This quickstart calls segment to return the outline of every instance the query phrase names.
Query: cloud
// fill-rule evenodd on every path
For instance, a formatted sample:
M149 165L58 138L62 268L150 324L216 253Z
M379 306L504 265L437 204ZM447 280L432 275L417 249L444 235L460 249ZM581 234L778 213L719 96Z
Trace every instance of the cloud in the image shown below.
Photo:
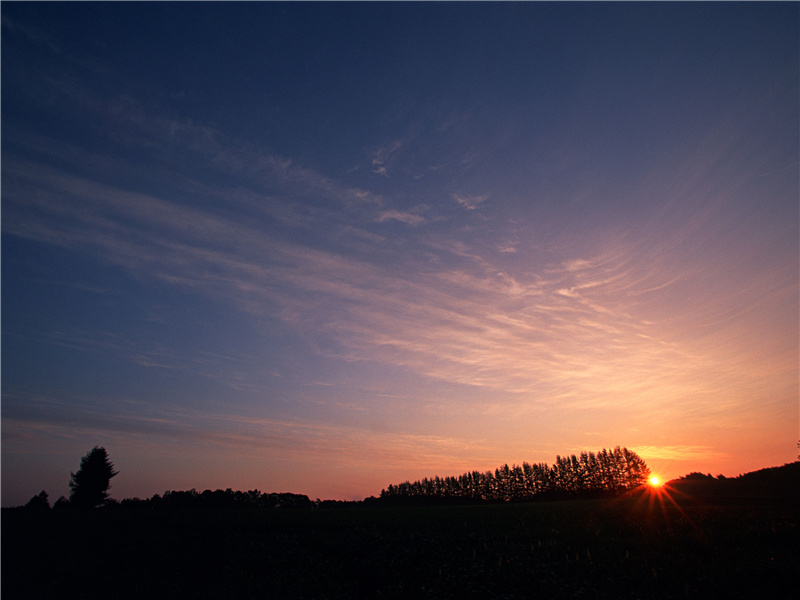
M489 195L479 195L481 196L458 194L452 194L452 198L460 205L469 210L475 210L481 204L489 198Z
M375 151L372 158L372 169L374 173L388 177L389 175L389 165L392 161L397 151L402 147L403 143L399 140L395 140L390 144Z
M634 268L635 257L623 248L589 259L572 260L541 268L541 275L514 276L500 270L465 243L454 240L448 245L420 244L383 262L385 238L362 236L363 251L354 256L335 236L324 239L285 238L270 223L274 213L232 213L213 204L190 207L175 199L128 191L37 165L10 160L4 167L4 227L7 232L72 248L83 248L142 277L157 279L208 296L223 304L231 303L257 320L279 317L314 342L320 353L350 361L373 361L403 367L442 381L534 397L537 403L578 407L645 406L650 412L668 404L672 410L690 410L691 401L728 389L743 377L735 363L722 368L714 353L705 355L664 338L654 321L636 316L626 295L637 289L652 289L659 275L646 264ZM128 355L139 364L168 365L172 357L131 348ZM376 220L397 220L413 225L423 222L418 215L385 209ZM456 255L476 259L456 268L447 257L454 247ZM718 403L712 410L724 411L727 405ZM332 186L325 192L334 196L339 192Z
M694 445L677 445L673 446L637 446L631 449L646 460L653 459L687 461L702 461L706 462L729 459L729 455L710 446Z
M583 259L578 258L565 261L562 263L564 270L571 272L579 271L590 268L593 264L591 262Z
M320 353L348 361L372 361L408 369L418 374L457 385L477 387L532 399L531 404L559 404L576 407L627 406L641 411L668 407L689 412L696 401L724 395L743 382L754 382L752 389L764 388L763 364L732 357L741 342L730 324L753 306L752 299L778 304L774 271L743 279L736 291L730 286L712 290L701 304L685 302L717 268L716 255L675 262L673 255L702 230L693 218L691 227L674 225L675 236L662 235L665 223L659 221L635 236L598 231L595 239L562 241L546 262L521 242L499 246L491 230L428 231L434 227L412 227L433 222L417 212L394 208L392 198L344 185L287 157L258 151L201 124L149 115L131 99L121 111L95 98L85 106L105 113L121 137L148 158L134 165L10 128L9 142L25 149L25 160L6 152L3 168L3 232L82 251L126 269L136 277L163 281L236 308L258 325L277 316L309 339ZM149 160L181 150L201 167L173 181L160 180ZM148 180L152 191L146 194L122 183L114 184L90 172L94 164L100 173L121 172L127 181ZM127 355L141 364L169 365L157 349L130 348ZM497 265L497 248L506 255L522 250L532 258L513 271ZM373 168L385 170L403 144L397 140L374 154ZM742 391L721 402L700 405L708 412L737 408ZM466 210L475 210L490 196L451 195ZM411 225L400 233L378 225L392 220ZM707 224L717 213L704 209L699 222Z
M381 223L390 220L395 220L414 226L426 223L426 219L420 215L412 213L395 210L387 210L381 212L376 220Z

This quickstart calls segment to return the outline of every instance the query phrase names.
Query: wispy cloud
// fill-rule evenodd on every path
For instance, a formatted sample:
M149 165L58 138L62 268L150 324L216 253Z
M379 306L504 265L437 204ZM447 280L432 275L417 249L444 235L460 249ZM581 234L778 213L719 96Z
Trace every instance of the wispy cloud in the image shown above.
M516 253L517 249L515 244L510 242L506 242L508 243L501 244L499 247L499 251L502 253Z
M489 194L483 195L452 194L452 198L460 205L468 210L474 210L489 198Z
M380 213L377 219L378 222L384 222L390 220L396 220L411 225L418 225L423 224L427 221L424 217L418 214L407 212L403 212L396 210L387 210Z
M389 175L390 166L397 152L403 145L402 141L396 140L388 145L380 148L375 151L372 157L372 169L374 173L388 177Z
M738 334L723 327L758 302L778 302L776 288L769 271L738 286L727 285L695 305L674 304L700 289L705 273L718 269L717 254L687 256L690 249L703 249L701 236L724 212L724 203L701 209L692 219L670 220L674 206L636 235L599 231L593 240L558 240L543 259L523 240L498 245L494 239L483 246L477 241L486 231L418 227L437 222L420 208L408 209L373 191L349 186L286 157L256 150L202 124L149 114L133 99L104 100L80 93L71 99L86 110L102 112L112 138L151 157L140 165L131 165L7 127L9 141L39 159L4 158L4 232L88 252L146 279L157 279L236 307L256 321L277 316L312 340L321 353L351 361L374 361L409 369L434 379L526 397L536 403L572 406L691 407L693 402L759 377L766 364L744 363L724 350ZM202 168L172 179L150 174L151 160L164 161L178 147L220 180L206 177ZM121 172L131 181L149 176L158 192L143 193L130 186L108 183L85 165L98 165L99 172ZM399 139L373 153L373 170L384 175L404 144ZM488 195L451 194L453 200L468 211L487 206ZM141 364L164 365L166 357L154 349L128 353ZM722 411L737 404L740 393L703 410ZM394 221L408 225L409 236L397 236L384 225ZM683 182L673 194L691 195L695 188ZM498 263L526 256L511 269Z
M697 461L698 463L709 462L713 462L730 458L727 454L718 450L711 446L698 446L687 445L683 446L637 446L630 449L635 452L647 460L652 459L687 461Z
M370 232L356 213L341 225L363 230L362 251L355 257L335 237L303 243L283 237L270 224L271 212L260 219L235 217L214 206L188 206L177 200L127 191L37 165L10 161L6 166L4 226L7 232L72 248L84 248L143 277L159 279L231 303L256 318L278 316L314 340L322 353L352 361L375 361L408 368L432 378L535 398L535 402L575 406L647 406L647 410L678 405L726 388L742 378L741 364L721 365L718 356L671 340L655 321L635 312L635 294L670 285L675 273L654 271L624 246L595 257L571 259L540 268L541 275L512 276L494 266L488 256L457 269L439 256L440 267L431 268L430 253L437 245L426 244L397 257L388 269L383 262L385 239ZM412 225L421 224L422 216L386 209L375 221L397 220ZM134 352L138 364L164 365L164 356ZM472 256L475 250L456 240L461 255ZM316 188L335 197L340 191L317 184ZM290 166L286 164L273 171L279 180ZM314 182L313 174L302 178Z

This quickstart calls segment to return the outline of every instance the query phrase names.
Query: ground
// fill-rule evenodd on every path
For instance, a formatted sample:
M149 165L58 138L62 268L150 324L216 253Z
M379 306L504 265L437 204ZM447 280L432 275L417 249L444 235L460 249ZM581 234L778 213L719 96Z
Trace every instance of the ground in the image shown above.
M800 506L795 499L758 498L709 503L702 500L679 499L679 507L648 492L623 499L571 501L448 507L391 508L356 506L336 509L179 511L175 510L35 511L16 509L3 511L2 593L4 598L314 598L693 598L769 597L793 583L800 560Z

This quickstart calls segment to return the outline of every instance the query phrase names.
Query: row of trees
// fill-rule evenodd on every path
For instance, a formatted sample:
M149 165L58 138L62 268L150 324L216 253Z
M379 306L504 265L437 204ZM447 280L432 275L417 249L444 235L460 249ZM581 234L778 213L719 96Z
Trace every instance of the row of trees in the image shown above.
M255 490L245 492L241 491L234 491L230 488L198 492L194 489L186 491L168 491L161 495L157 494L148 499L124 499L118 504L122 508L155 508L178 509L270 509L281 508L286 509L311 508L317 505L305 495L290 493L266 493Z
M110 509L235 509L273 509L280 508L287 509L325 507L338 503L331 501L313 502L306 495L290 493L266 493L255 490L245 492L229 489L198 492L194 489L186 491L167 491L162 495L156 494L148 499L128 498L118 501L109 497L95 506ZM43 491L31 499L24 507L28 509L46 509L50 508L47 492ZM56 509L82 507L61 496L52 507Z
M412 483L408 481L395 485L390 485L379 494L383 500L402 499L407 500L433 498L440 499L466 499L472 501L513 501L530 499L540 495L574 495L590 493L614 493L635 488L646 483L651 473L645 461L632 451L618 446L611 450L603 449L598 452L585 452L567 457L557 456L554 464L550 467L545 463L514 465L510 467L506 464L493 471L474 471L455 476L427 478Z

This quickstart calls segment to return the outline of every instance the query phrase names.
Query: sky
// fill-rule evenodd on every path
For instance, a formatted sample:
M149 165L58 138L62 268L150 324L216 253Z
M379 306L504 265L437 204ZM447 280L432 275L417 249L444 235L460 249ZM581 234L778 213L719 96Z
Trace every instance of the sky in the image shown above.
M798 163L800 8L797 3L381 3L2 3L2 505L19 505L44 489L52 500L69 493L69 475L93 446L105 446L118 471L110 493L119 499L194 488L302 493L313 499L362 499L400 481L486 470L620 445L636 451L662 480L696 471L729 476L794 461L798 452Z

